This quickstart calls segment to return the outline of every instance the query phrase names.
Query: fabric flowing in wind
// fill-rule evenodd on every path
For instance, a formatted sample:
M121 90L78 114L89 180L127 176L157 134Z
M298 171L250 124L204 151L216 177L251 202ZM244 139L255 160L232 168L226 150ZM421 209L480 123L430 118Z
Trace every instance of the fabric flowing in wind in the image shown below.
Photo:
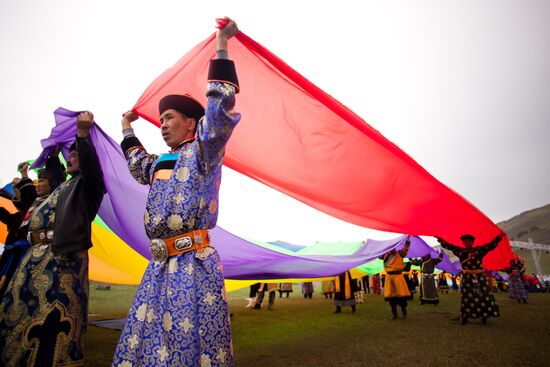
M236 110L242 114L242 119L234 132L226 150L225 165L339 219L364 227L385 231L440 237L458 246L463 246L459 238L466 233L472 234L477 238L476 245L486 244L502 231L493 222L471 203L436 179L398 147L346 107L299 74L275 55L240 31L236 36L229 40L229 52L237 67L241 90L237 97ZM204 104L208 65L215 53L215 36L212 35L199 44L150 84L133 108L142 117L158 126L158 102L164 95L176 93L190 95ZM497 248L485 257L483 264L486 269L499 269L507 265L512 253L508 239L504 238Z
M96 122L90 131L91 139L98 155L103 173L107 193L103 199L98 216L92 225L92 241L94 245L90 250L90 279L104 282L134 284L139 283L148 261L151 257L143 224L147 187L139 184L131 176L126 166L126 160L118 144L104 132ZM352 268L363 266L376 259L389 250L403 246L406 235L390 240L378 241L370 240L354 243L350 246L341 246L337 243L319 243L315 246L305 247L289 244L255 244L232 234L217 226L211 231L213 244L219 251L226 279L244 280L295 279L330 277ZM38 167L45 162L46 157L54 151L58 145L63 146L62 151L66 153L76 134L76 118L79 113L60 108L54 112L56 124L49 138L42 141L44 150L35 163ZM420 238L411 236L410 257L420 257L429 253L435 257L438 253ZM459 270L446 256L440 265L441 269L456 274ZM365 267L362 272L372 274L382 271L380 264L370 267Z

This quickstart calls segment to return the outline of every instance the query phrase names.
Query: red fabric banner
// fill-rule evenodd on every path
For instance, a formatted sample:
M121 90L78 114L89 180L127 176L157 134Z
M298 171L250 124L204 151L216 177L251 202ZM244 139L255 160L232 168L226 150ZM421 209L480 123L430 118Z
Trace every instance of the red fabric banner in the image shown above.
M433 177L407 154L346 107L310 82L265 48L240 31L235 37L229 40L229 54L236 64L241 90L237 97L236 110L242 114L242 119L235 130L226 150L225 165L339 219L368 228L399 233L442 237L451 243L462 246L459 236L468 232L477 237L476 244L489 243L501 230L476 207ZM215 36L212 35L181 58L176 64L161 75L147 88L133 108L139 115L158 126L158 101L165 95L175 93L187 93L205 104L205 85L209 62L215 55ZM498 248L485 258L484 266L491 270L505 267L513 255L506 237Z

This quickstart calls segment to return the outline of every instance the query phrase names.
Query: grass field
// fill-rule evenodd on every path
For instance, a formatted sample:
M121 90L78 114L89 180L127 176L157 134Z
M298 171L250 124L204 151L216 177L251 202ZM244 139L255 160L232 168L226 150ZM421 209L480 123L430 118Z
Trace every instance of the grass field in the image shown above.
M550 366L550 294L530 294L529 304L522 305L508 299L507 294L496 294L502 316L495 319L489 319L489 325L483 326L474 320L472 324L464 326L450 320L458 314L460 298L458 293L442 294L440 306L420 305L417 300L409 304L409 320L390 320L390 311L382 296L367 295L365 303L358 305L357 314L352 315L349 308L344 308L342 314L333 314L334 308L331 301L324 298L316 287L313 299L303 299L297 285L289 299L277 297L274 310L249 310L244 307L247 290L239 290L229 294L232 317L233 342L236 366L242 367L255 366L287 367L292 366L470 366ZM91 319L118 318L125 316L136 288L131 286L114 286L108 291L98 291L91 285L90 306ZM109 366L120 332L91 326L88 330L86 349L86 366L100 367Z

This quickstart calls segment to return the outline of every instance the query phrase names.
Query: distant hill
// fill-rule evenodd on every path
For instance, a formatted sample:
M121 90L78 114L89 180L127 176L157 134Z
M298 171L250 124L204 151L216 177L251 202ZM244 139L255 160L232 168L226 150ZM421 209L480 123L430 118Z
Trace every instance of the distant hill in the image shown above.
M550 245L550 204L545 206L524 212L508 220L496 224L506 232L512 241L521 241L528 242L530 237L534 243ZM533 258L530 250L524 249L514 249L518 254L525 259L525 263L528 273L535 273L535 268ZM550 274L550 255L545 250L540 255L541 272L545 274Z
M530 237L534 243L550 245L550 204L521 213L508 220L496 224L509 235L510 240L515 241L523 241L527 242Z

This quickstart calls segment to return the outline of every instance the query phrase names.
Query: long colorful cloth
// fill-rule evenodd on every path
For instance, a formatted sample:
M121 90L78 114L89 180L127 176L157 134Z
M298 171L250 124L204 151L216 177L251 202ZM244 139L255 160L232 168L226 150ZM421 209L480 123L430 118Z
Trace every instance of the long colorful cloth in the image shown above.
M228 42L232 57L242 68L239 73L240 84L245 86L239 96L239 110L244 116L227 147L224 164L233 169L332 216L357 225L390 232L443 237L450 242L457 242L463 233L471 233L484 243L499 233L500 229L474 205L436 179L412 158L351 110L309 81L271 52L241 31ZM157 108L159 99L175 90L182 90L200 101L204 100L202 80L206 80L208 65L214 54L215 38L213 34L191 50L150 84L133 108L144 118L159 126ZM506 238L498 248L484 259L484 268L501 269L507 265L513 254Z

